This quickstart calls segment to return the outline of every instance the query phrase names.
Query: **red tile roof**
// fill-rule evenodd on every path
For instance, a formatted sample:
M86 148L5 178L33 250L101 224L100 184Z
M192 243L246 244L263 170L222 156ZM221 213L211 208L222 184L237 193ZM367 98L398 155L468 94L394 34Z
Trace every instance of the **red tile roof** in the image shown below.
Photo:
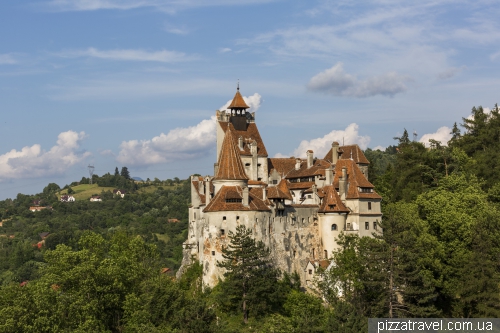
M249 107L245 102L243 98L238 89L231 103L228 108L229 109L248 109Z
M205 208L203 211L205 212L228 211L269 211L270 209L265 203L250 191L249 192L249 203L248 207L245 207L242 202L226 202L226 198L229 199L243 199L243 189L239 186L222 186L221 188L215 196Z
M355 145L340 146L339 148L339 152L343 152L342 153L339 158L340 159L351 159L351 155L356 164L362 164L371 164L370 163L359 146L355 144ZM332 150L331 148L325 156L324 159L331 163L332 159Z
M293 157L289 158L269 158L268 161L268 167L270 174L273 169L277 171L282 177L285 177L290 171L294 169L295 165L295 159L296 158Z
M318 212L325 213L339 213L343 212L348 213L349 209L343 204L336 190L332 185L328 185L323 187L321 191L325 194L321 204Z
M242 155L251 155L250 148L250 143L254 141L257 143L257 156L267 157L268 155L267 151L264 144L257 127L255 123L248 123L246 130L236 130L233 124L229 122L218 122L225 133L229 128L233 136L233 140L237 145L240 135L243 139L243 151L238 148L238 152Z
M240 155L239 150L233 138L231 128L226 131L222 145L218 163L218 169L214 179L223 180L248 180Z
M335 188L339 188L339 180L342 175L342 168L345 167L347 168L348 181L349 184L348 191L346 194L346 199L364 198L381 199L380 195L378 195L375 191L368 193L363 193L358 190L358 187L363 188L368 188L373 189L374 187L366 178L361 171L354 160L347 159L345 160L339 160L336 165L335 169L334 184Z
M317 159L312 166L308 168L306 160L301 160L301 164L299 169L295 171L295 167L291 170L290 170L286 176L287 179L293 178L308 177L318 175L325 176L325 169L330 168L330 163L326 161L321 159Z
M270 199L284 199L293 200L293 199L290 193L286 179L282 179L278 185L274 187L268 187L267 197Z

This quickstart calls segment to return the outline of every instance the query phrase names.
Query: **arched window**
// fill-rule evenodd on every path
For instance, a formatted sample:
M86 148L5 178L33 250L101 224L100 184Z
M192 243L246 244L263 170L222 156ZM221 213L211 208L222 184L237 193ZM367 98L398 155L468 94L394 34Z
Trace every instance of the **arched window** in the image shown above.
M337 229L337 225L336 224L332 224L331 226L331 230L334 231L338 230Z

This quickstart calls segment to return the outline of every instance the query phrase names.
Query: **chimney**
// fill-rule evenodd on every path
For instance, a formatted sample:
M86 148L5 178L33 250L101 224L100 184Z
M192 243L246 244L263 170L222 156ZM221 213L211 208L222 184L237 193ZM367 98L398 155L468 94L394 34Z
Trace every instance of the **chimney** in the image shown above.
M315 183L312 187L313 195L314 204L317 204L318 202L317 187Z
M339 144L338 142L333 142L332 145L332 164L334 165L336 164L338 160L338 156Z
M249 205L249 190L247 186L243 188L243 198L242 203L244 207L248 207Z
M201 182L198 178L198 189L199 193L203 195L204 194L205 194L204 182L201 179Z
M329 185L333 184L333 171L331 166L327 169L325 169L325 185Z
M266 188L264 187L262 187L263 195L263 200L264 202L267 198Z
M240 150L243 150L243 139L241 135L238 139L238 146Z
M345 200L347 189L347 168L344 166L342 169L342 176L340 180L339 178L339 193L342 200Z
M296 158L295 169L295 170L299 170L300 168L301 162L300 158Z
M210 187L210 181L208 176L206 177L205 178L205 203L207 207L210 202L211 198Z
M252 168L251 173L252 173L250 178L253 180L258 180L258 163L257 146L257 142L254 140L250 145L250 151L252 155L252 163L251 161Z
M309 168L313 166L313 152L312 150L308 150L306 153L307 157L307 168Z

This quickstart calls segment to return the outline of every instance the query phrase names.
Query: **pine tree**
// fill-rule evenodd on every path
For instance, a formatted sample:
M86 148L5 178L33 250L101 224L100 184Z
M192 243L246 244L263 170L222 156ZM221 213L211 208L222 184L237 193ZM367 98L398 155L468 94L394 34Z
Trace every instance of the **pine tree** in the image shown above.
M222 297L230 308L240 308L243 314L244 323L248 323L249 314L264 314L272 308L275 302L275 294L279 288L277 288L278 283L279 271L271 267L269 257L269 251L262 242L256 242L252 235L252 231L241 225L236 228L236 233L229 231L228 235L230 242L227 247L223 248L222 253L224 261L216 263L218 266L226 269L224 275L225 279L221 284Z
M130 174L127 167L122 167L120 175L126 179L130 179Z
M115 167L114 177L115 176L119 176L120 174L118 168L119 167Z

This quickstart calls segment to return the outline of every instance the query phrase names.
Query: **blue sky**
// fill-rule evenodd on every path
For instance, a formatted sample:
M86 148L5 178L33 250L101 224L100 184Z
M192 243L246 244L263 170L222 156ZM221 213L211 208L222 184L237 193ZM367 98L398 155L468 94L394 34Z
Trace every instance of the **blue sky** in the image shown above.
M63 186L87 175L87 164L93 164L99 175L127 165L133 177L184 178L193 173L212 174L215 160L214 114L232 98L239 78L242 93L255 111L259 128L270 156L303 156L308 148L321 157L333 140L359 144L363 148L387 147L406 128L424 142L432 137L445 142L451 125L469 115L473 106L493 107L498 100L500 77L500 6L497 1L402 1L380 0L354 2L350 1L182 0L53 0L1 2L0 11L0 200L20 193L37 193L51 181Z

